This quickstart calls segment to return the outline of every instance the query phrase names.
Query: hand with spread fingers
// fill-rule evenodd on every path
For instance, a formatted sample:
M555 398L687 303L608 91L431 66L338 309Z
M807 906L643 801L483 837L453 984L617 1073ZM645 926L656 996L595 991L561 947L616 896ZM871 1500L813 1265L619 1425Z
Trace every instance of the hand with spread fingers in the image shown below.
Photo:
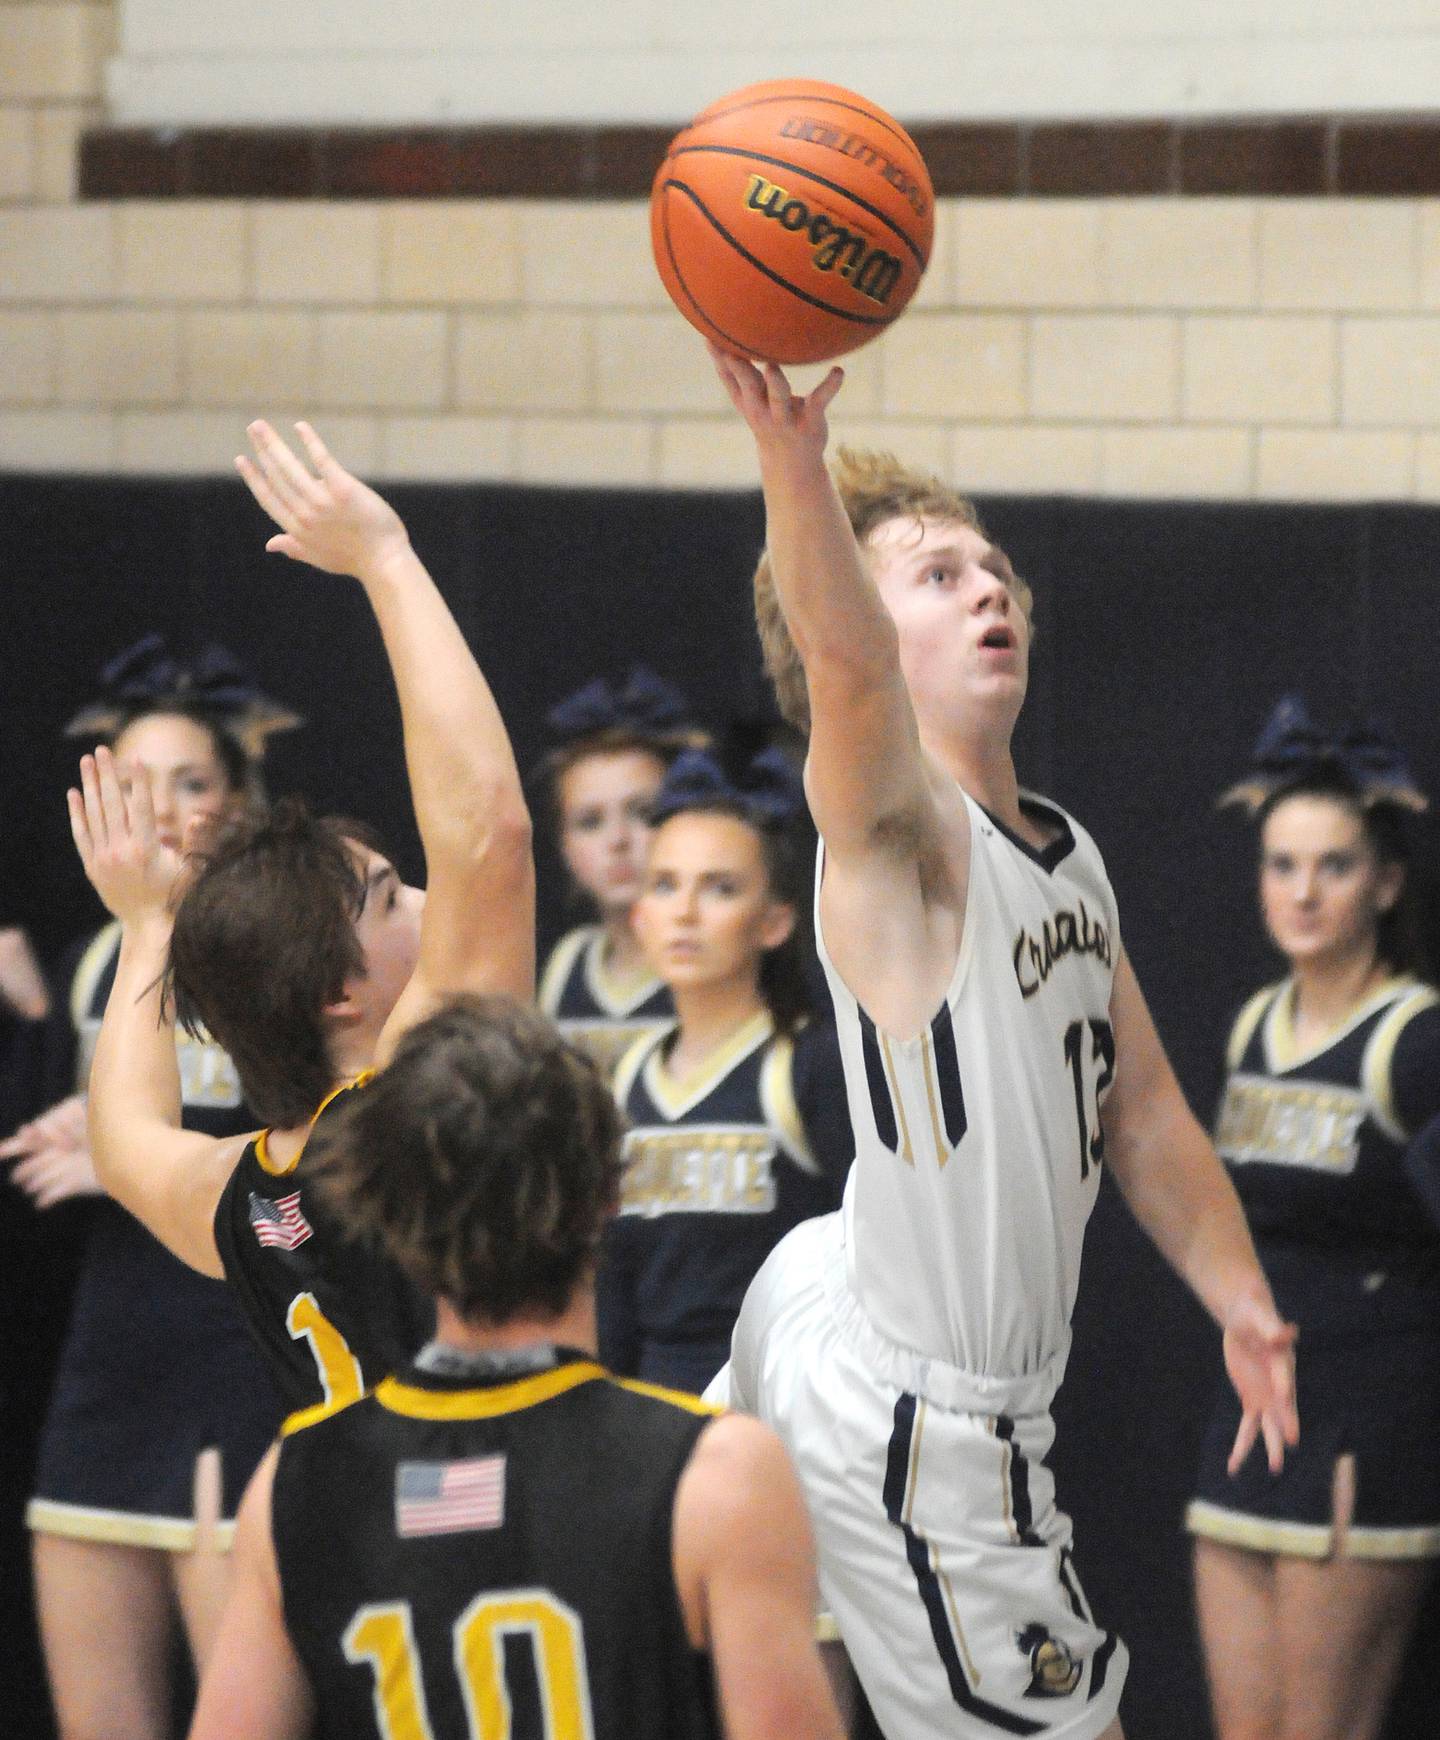
M85 1102L81 1096L73 1095L21 1126L0 1145L0 1161L13 1162L10 1178L32 1201L37 1209L45 1209L75 1196L101 1194L89 1151Z
M161 843L157 833L149 781L143 772L123 783L112 751L103 746L81 760L81 786L67 792L72 835L88 879L111 914L129 926L152 918L169 922L171 900L182 868L182 855Z
M268 540L266 549L331 573L356 577L363 585L382 576L393 557L410 555L409 537L400 518L382 497L348 472L334 459L310 424L299 421L295 427L310 463L306 465L266 421L258 420L247 427L255 458L236 456L236 467L257 501L282 531Z
M1270 1471L1278 1474L1283 1467L1285 1448L1299 1443L1299 1427L1295 1382L1296 1326L1283 1322L1269 1302L1247 1294L1238 1299L1228 1315L1222 1338L1227 1371L1242 1406L1242 1418L1227 1466L1233 1476L1241 1467L1258 1437L1263 1436Z
M834 366L808 395L795 395L783 371L773 363L758 365L707 342L707 348L717 373L738 413L744 418L763 454L788 449L823 454L829 436L826 412L843 384L844 371Z

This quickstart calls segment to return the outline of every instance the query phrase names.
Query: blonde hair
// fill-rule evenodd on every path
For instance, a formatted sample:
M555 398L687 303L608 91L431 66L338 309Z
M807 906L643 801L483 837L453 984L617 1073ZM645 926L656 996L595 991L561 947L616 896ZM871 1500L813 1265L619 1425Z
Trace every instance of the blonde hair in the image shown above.
M840 446L830 472L858 544L863 548L879 526L898 517L950 521L984 532L973 504L938 477L906 467L890 452L851 449ZM804 669L784 618L767 549L760 557L754 576L755 613L765 668L774 686L783 718L808 736L811 721ZM1028 585L1017 577L1013 589L1028 617L1033 599Z

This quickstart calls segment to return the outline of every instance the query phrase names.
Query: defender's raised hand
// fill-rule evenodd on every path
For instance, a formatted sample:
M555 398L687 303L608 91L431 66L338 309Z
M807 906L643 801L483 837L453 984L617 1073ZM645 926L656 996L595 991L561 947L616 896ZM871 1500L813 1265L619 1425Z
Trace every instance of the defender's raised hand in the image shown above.
M111 914L128 926L153 917L169 920L170 900L183 865L180 854L162 844L157 835L148 776L140 769L127 783L122 781L112 752L103 745L80 762L81 785L66 792L72 835L88 879Z
M332 457L312 427L302 420L295 427L311 463L308 467L266 421L258 420L247 427L255 458L237 456L235 466L260 505L282 531L268 540L265 548L331 573L355 576L363 584L378 576L396 555L410 555L409 537L400 518L382 497L348 472Z

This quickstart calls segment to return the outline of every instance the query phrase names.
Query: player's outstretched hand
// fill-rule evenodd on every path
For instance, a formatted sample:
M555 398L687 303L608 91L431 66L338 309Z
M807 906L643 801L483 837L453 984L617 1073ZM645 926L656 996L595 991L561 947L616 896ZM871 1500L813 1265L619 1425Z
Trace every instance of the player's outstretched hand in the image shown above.
M0 1161L13 1162L11 1177L16 1186L29 1196L36 1208L42 1210L78 1196L101 1194L89 1152L84 1099L75 1094L19 1128L0 1145Z
M1299 1429L1295 1384L1295 1358L1296 1326L1284 1322L1268 1302L1247 1294L1234 1305L1225 1326L1223 1340L1226 1367L1242 1406L1242 1420L1227 1464L1230 1474L1239 1472L1258 1436L1263 1436L1271 1473L1279 1473L1283 1465L1285 1447L1298 1443Z
M67 792L72 835L86 875L110 913L127 925L155 917L168 918L170 900L183 865L180 854L162 844L157 835L148 777L143 771L123 785L112 752L103 746L81 759L81 787Z
M257 501L282 531L268 540L265 548L331 573L354 576L364 583L381 573L390 557L409 552L409 537L400 518L382 497L348 472L332 457L310 424L301 421L295 427L311 464L307 466L263 419L247 425L255 459L238 455L234 464Z
M789 448L823 453L828 437L827 411L844 381L842 368L834 366L808 396L794 394L784 373L776 364L759 365L728 353L709 340L706 345L717 373L732 402L746 422L761 449Z

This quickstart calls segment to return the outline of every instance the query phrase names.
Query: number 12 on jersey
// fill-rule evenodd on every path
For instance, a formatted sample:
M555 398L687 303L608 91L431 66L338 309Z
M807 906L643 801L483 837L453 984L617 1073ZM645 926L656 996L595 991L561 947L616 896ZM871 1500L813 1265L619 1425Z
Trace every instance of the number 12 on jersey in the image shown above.
M1113 1031L1108 1021L1092 1018L1088 1022L1078 1020L1071 1023L1064 1034L1064 1054L1071 1071L1079 1136L1081 1180L1086 1179L1092 1164L1098 1168L1104 1156L1104 1134L1100 1119L1100 1106L1114 1076L1115 1046ZM1095 1109L1092 1128L1091 1106Z

